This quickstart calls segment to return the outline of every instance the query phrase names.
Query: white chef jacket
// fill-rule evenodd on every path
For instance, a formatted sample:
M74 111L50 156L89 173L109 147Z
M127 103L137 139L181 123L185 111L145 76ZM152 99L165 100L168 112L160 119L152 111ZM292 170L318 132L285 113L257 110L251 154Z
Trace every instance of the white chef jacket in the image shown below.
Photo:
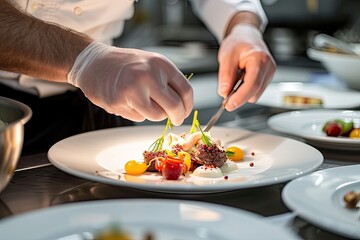
M241 11L247 11L255 13L259 18L261 22L260 28L263 32L268 22L266 15L259 0L192 0L191 2L194 10L197 15L203 20L207 27L214 35L220 43L225 36L225 32L229 22L235 13Z
M35 17L48 22L53 22L86 34L98 41L111 45L114 38L121 35L126 20L132 17L134 12L134 0L10 0L20 8ZM262 22L261 29L263 30L267 23L267 19L259 0L192 0L192 5L195 12L202 18L209 29L215 36L219 42L223 39L227 24L235 12L240 11L249 11L258 15ZM18 89L44 97L60 94L70 89L75 89L70 84L49 82L23 75L0 71L0 82Z

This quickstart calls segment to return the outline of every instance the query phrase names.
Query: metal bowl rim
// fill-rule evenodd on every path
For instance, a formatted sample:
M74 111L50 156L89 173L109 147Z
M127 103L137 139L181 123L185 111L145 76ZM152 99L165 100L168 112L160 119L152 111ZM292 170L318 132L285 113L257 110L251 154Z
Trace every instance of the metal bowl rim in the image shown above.
M4 128L7 128L17 124L20 123L23 125L29 121L32 116L32 111L30 107L23 103L19 101L5 97L0 96L0 101L3 100L3 101L12 105L19 109L23 114L23 116L22 116L16 120L8 123L6 127Z

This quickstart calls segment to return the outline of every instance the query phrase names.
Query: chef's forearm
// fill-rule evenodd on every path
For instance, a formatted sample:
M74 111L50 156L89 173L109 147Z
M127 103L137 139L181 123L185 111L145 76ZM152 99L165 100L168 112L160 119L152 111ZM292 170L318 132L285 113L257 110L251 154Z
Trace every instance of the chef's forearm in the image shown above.
M31 16L24 14L5 0L0 0L0 69L29 75L35 77L55 81L66 81L66 77L78 55L92 40L86 36L80 34L53 24L46 23Z
M232 17L227 26L225 36L226 36L230 33L234 26L235 26L238 24L249 24L255 26L256 28L260 28L261 24L261 21L258 16L254 13L246 11L240 11L242 12L238 12Z

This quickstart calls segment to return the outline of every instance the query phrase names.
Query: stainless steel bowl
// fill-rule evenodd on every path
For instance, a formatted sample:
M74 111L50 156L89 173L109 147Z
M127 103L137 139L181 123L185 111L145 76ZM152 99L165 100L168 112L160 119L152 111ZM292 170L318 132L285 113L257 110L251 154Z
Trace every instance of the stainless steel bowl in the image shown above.
M24 124L29 121L32 115L31 109L26 105L17 101L4 97L0 97L0 164L0 192L5 188L11 179L13 175L22 150L24 135Z

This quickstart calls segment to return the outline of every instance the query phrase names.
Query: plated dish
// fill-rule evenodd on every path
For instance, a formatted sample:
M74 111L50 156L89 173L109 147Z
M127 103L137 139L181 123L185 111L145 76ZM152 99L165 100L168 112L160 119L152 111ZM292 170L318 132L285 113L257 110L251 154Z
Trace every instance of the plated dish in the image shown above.
M305 109L314 108L337 109L352 109L360 106L360 92L344 88L332 87L314 83L290 82L282 82L278 83L273 83L268 86L256 104L277 108L298 110ZM295 99L291 102L294 104L289 103L289 98ZM312 101L306 101L306 99L310 99Z
M360 238L360 212L359 207L353 209L347 208L344 199L344 195L350 191L360 192L360 180L359 175L360 169L360 165L351 165L349 166L339 167L318 171L296 179L287 184L284 188L282 193L282 197L286 205L301 217L312 223L329 231L351 238Z
M360 151L360 139L352 139L348 137L328 137L322 130L324 125L327 121L335 119L344 119L348 118L355 119L360 119L360 111L344 110L336 110L314 109L307 109L309 110L294 111L278 114L269 118L267 122L270 127L276 131L284 133L305 139L310 144L324 148Z
M104 200L67 204L39 210L4 219L0 223L0 231L3 239L21 240L25 239L32 240L64 239L71 240L81 240L92 239L108 229L119 229L134 239L143 240L145 235L151 234L153 240L191 239L198 240L236 240L240 238L249 239L263 239L271 236L275 239L299 239L293 234L284 229L262 220L264 218L246 211L220 205L184 200L130 199L132 200ZM44 227L45 222L51 222L51 227Z
M159 173L150 173L137 176L125 174L124 165L131 159L139 160L143 158L143 151L150 146L163 130L163 126L137 126L135 127L125 127L101 130L80 134L65 139L52 146L48 153L49 160L59 169L76 176L98 182L119 186L136 188L150 191L194 194L230 191L237 189L249 188L280 183L311 172L318 168L324 160L322 154L316 149L299 141L272 135L257 133L241 129L218 127L212 127L211 135L221 140L224 146L238 146L243 149L248 157L242 162L237 163L239 170L228 174L227 177L207 178L190 175L178 180L165 180ZM189 131L190 126L175 127L173 132L178 134ZM248 154L253 152L254 155Z

